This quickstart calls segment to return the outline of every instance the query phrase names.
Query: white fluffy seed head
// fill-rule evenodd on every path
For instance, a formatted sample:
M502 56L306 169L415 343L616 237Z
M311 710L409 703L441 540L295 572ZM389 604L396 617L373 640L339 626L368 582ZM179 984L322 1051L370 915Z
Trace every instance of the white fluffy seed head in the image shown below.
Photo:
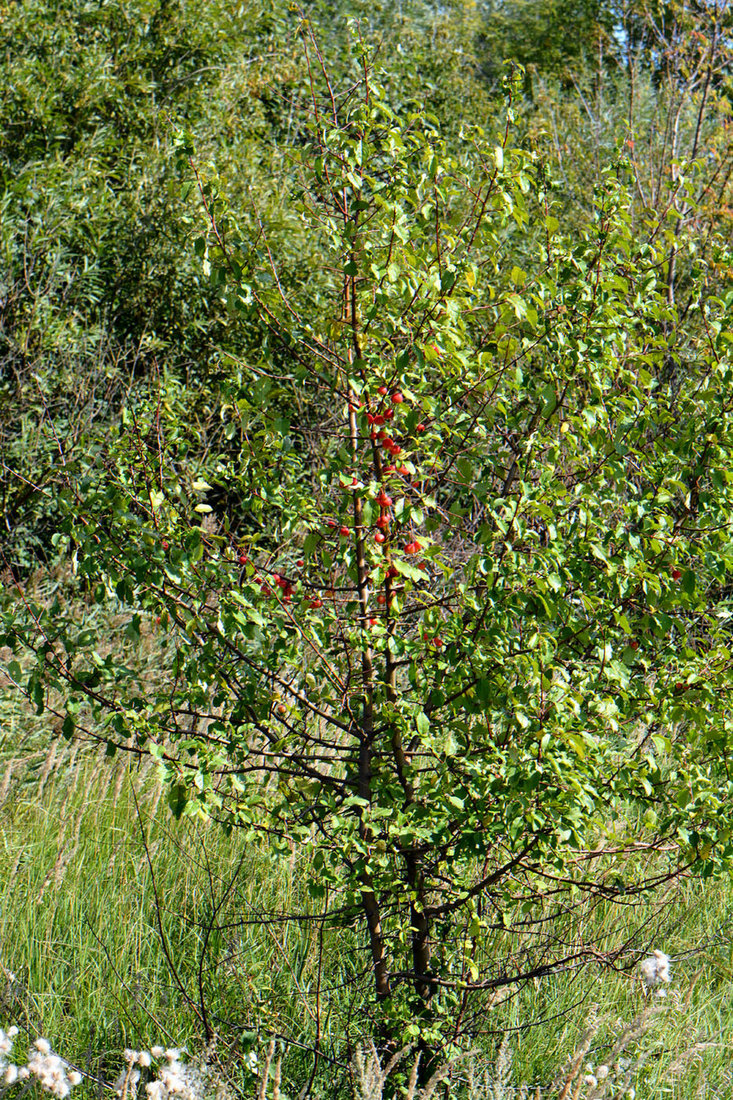
M645 985L648 989L661 983L668 983L671 981L670 966L670 958L663 952L659 950L655 950L650 957L644 959L640 965L640 971Z
M51 1052L51 1044L47 1039L39 1037L35 1041L34 1046L41 1055L49 1055Z
M670 960L669 956L659 950L655 950L653 954L657 967L657 977L659 981L667 983L671 982L670 965Z

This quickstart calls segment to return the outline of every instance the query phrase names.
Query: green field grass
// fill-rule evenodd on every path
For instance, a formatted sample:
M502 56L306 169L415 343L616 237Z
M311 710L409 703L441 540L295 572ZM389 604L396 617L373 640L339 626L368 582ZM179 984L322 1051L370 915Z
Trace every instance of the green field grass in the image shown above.
M298 892L298 857L276 863L235 835L228 839L214 823L174 822L151 771L128 769L126 760L109 761L101 754L54 741L46 752L36 750L40 735L31 739L20 756L9 753L6 726L0 859L4 903L0 915L0 1024L18 1023L31 1035L48 1035L70 1060L108 1079L116 1077L122 1049L159 1043L201 1049L214 1032L221 1037L221 1056L236 1067L252 1047L277 1035L291 1051L292 1071L304 1073L309 1056L301 1050L313 1044L319 1010L323 1051L336 1044L331 1029L339 1016L323 974L336 966L334 942L319 943L319 924L272 923L272 914L309 904ZM212 929L213 911L223 930Z
M0 915L0 1027L18 1023L26 1036L47 1035L70 1062L108 1082L118 1076L122 1050L160 1043L202 1051L214 1035L220 1070L246 1094L257 1093L255 1054L261 1068L271 1038L282 1061L282 1093L296 1098L311 1079L316 1040L321 1052L311 1086L315 1095L334 1095L350 1089L347 1067L370 986L363 950L355 934L343 929L322 930L319 921L280 922L275 915L312 908L305 890L301 851L279 858L235 833L228 838L214 822L175 822L150 764L132 766L122 755L109 760L97 746L67 744L5 694L0 752L0 869L3 903ZM728 879L708 883L682 878L657 898L623 906L599 905L581 921L567 921L557 935L605 946L629 941L623 972L592 965L543 979L500 999L477 1022L476 1054L453 1071L456 1088L487 1096L509 1095L523 1083L543 1097L559 1093L550 1087L596 1019L583 1065L602 1065L627 1024L646 1011L648 1030L627 1043L628 1075L638 1096L727 1097L732 1085L733 887ZM636 963L652 945L673 956L673 979L666 1000L645 998Z

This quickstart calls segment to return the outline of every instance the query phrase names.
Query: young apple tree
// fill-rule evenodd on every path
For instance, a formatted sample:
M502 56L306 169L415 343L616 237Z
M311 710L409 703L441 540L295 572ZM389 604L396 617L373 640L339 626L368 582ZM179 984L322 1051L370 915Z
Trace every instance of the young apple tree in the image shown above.
M310 893L328 901L333 920L361 923L379 1032L393 1042L418 1041L426 1064L487 1026L478 1011L535 978L598 959L630 967L637 961L623 943L585 942L572 917L581 907L643 893L689 868L708 875L731 860L730 825L721 811L730 795L732 430L731 293L717 289L731 258L719 249L709 267L696 265L695 245L662 213L649 212L641 238L628 224L630 173L623 159L608 165L597 183L594 212L583 233L568 239L554 214L554 188L536 155L512 144L511 92L501 129L466 126L460 148L449 149L429 116L396 116L367 52L356 38L354 79L337 83L305 31L310 140L292 154L286 226L268 225L256 209L226 210L182 137L181 154L199 188L207 230L197 246L235 324L252 331L252 360L228 368L218 393L202 395L223 425L216 447L200 449L166 388L127 411L92 480L69 483L60 539L91 597L115 608L134 637L148 615L169 638L170 664L146 681L88 626L82 630L63 610L16 597L7 612L4 639L19 655L10 670L37 704L59 710L69 737L102 720L108 742L158 757L175 813L211 815L288 853L294 843L310 853ZM695 167L677 173L681 200L693 202ZM679 294L670 301L664 271L673 248ZM21 654L36 654L21 675Z

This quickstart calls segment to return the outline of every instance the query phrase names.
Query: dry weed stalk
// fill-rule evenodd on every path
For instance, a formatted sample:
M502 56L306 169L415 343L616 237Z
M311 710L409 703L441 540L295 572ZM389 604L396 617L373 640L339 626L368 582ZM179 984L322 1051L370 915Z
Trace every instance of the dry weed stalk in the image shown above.
M355 1100L382 1100L385 1084L390 1076L415 1048L415 1044L410 1044L398 1051L383 1065L374 1042L370 1040L366 1050L361 1047L356 1050L352 1063L352 1071L355 1084ZM418 1077L421 1055L418 1050L414 1058L406 1088L402 1093L403 1100L429 1100L434 1094L439 1084L448 1080L460 1062L469 1058L475 1053L470 1051L439 1066L424 1085L418 1088Z
M272 1063L275 1051L275 1040L271 1038L266 1052L262 1071L260 1075L260 1081L257 1094L257 1100L266 1100L267 1096L267 1087ZM276 1068L276 1074L278 1090L279 1092L279 1062Z
M574 1100L578 1093L571 1090L578 1079L583 1066L584 1060L590 1048L592 1042L599 1029L600 1025L597 1016L597 1006L591 1006L588 1026L576 1050L570 1057L570 1064L557 1083L552 1086L558 1090L558 1100L567 1100L568 1096L572 1095Z
M0 784L0 806L3 805L7 798L12 778L15 761L11 759L7 765L5 771L2 781Z
M509 1034L504 1034L493 1068L485 1063L479 1066L476 1060L469 1061L466 1082L466 1092L469 1100L534 1100L542 1100L543 1086L522 1083L515 1087L511 1082L513 1065L513 1056Z
M657 998L647 1003L639 1014L629 1024L621 1024L621 1031L613 1045L605 1062L595 1069L585 1062L592 1041L603 1021L597 1017L597 1006L592 1007L593 1015L588 1028L576 1050L569 1060L569 1066L559 1075L552 1087L551 1094L557 1093L558 1100L582 1100L600 1100L614 1096L634 1096L632 1080L648 1059L650 1052L640 1051L633 1058L625 1055L646 1033L659 1015L668 1005L664 1000Z

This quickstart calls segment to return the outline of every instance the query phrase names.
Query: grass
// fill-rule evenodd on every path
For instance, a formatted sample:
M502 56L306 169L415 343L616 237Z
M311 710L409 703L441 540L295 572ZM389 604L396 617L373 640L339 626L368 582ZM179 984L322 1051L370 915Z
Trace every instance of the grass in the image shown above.
M123 1047L143 1048L158 1043L201 1049L214 1030L223 1038L222 1056L239 1066L247 1064L245 1055L275 1034L290 1051L291 1072L300 1077L308 1072L319 1007L323 1051L336 1046L336 1021L342 1016L340 982L323 981L325 972L339 966L334 932L319 942L319 924L269 923L267 915L305 905L297 856L274 863L265 852L226 837L214 823L174 822L151 770L129 770L124 760L109 761L99 753L53 741L45 754L40 753L41 730L26 739L22 756L12 754L6 727L1 774L9 775L0 812L0 878L4 902L0 914L0 1026L16 1022L32 1036L44 1034L74 1063L109 1080L118 1075ZM216 906L220 930L210 930Z
M209 823L174 821L150 765L131 769L125 758L106 759L97 747L69 744L51 734L43 719L21 710L12 695L0 695L0 884L0 1027L16 1022L31 1037L46 1034L70 1062L110 1082L118 1075L124 1047L143 1048L159 1042L202 1050L212 1032L219 1034L217 1058L247 1096L258 1093L253 1052L262 1067L271 1038L276 1040L270 1060L283 1054L281 1094L296 1098L311 1078L316 1035L321 1052L312 1086L316 1095L334 1095L347 1088L347 1043L368 994L368 977L358 980L362 957L355 936L344 930L321 931L319 922L273 922L272 914L313 907L307 896L300 851L283 860ZM558 934L601 944L628 941L628 972L589 967L530 983L476 1021L476 1056L453 1072L464 1091L481 1098L526 1095L548 1097L562 1093L562 1071L585 1041L589 1047L569 1095L595 1096L583 1082L586 1066L606 1063L626 1024L646 1013L648 1029L627 1043L624 1072L640 1097L729 1097L733 1083L730 1054L733 1037L733 886L730 879L704 883L682 878L664 898L626 906L599 905L582 919L558 928ZM674 980L667 1001L646 1001L635 963L655 945L672 955Z

